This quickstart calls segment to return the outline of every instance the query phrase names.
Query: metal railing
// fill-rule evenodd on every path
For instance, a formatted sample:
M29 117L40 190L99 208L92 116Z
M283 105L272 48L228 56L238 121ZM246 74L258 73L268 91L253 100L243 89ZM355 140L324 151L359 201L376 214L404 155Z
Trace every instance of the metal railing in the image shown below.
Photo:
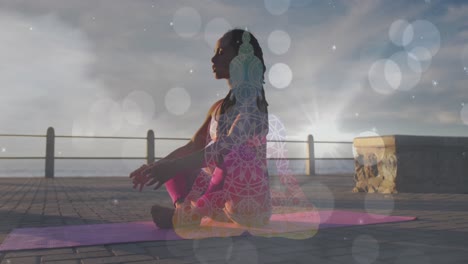
M155 157L155 140L181 140L188 141L190 138L155 137L153 130L148 130L146 137L127 137L105 136L81 136L55 135L54 127L48 127L46 135L14 134L0 134L0 137L29 137L27 138L37 137L46 138L46 146L45 157L38 156L34 157L30 156L4 157L0 156L0 160L7 159L45 159L45 178L54 178L54 164L56 159L90 159L94 160L105 159L146 159L147 163L151 163L155 161L155 159L161 159L165 157ZM147 153L146 157L55 157L55 138L81 138L104 139L123 139L146 140ZM308 158L266 158L269 160L308 160L307 175L316 175L315 162L317 160L354 160L354 157L348 158L345 157L341 158L316 158L314 144L351 144L354 142L340 141L314 141L313 135L308 135L307 141L293 140L268 140L267 142L300 143L307 143L308 151Z

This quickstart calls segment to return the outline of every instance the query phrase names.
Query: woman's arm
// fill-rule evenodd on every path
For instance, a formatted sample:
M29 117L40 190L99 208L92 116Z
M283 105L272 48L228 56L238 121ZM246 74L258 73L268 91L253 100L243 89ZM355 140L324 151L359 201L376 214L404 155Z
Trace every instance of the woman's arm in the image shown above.
M195 150L189 155L174 160L174 166L179 168L182 170L188 170L205 167L209 165L209 163L216 161L219 156L223 156L230 152L234 146L238 146L247 143L247 141L254 139L254 136L266 136L268 133L268 120L266 114L255 115L252 113L239 113L236 117L229 131L228 135L218 137L217 141L203 148ZM261 140L258 140L258 143L262 144ZM212 155L216 155L217 157L211 156Z
M211 121L211 114L217 105L223 101L219 99L210 109L203 124L187 144L175 150L164 158L150 165L137 170L136 172L132 173L130 177L141 174L145 175L145 179L152 178L149 183L146 179L143 184L149 186L158 183L155 189L159 188L164 183L178 173L189 169L204 168L203 164L204 152L200 152L205 147L209 131L208 132Z
M207 139L209 135L208 134L211 118L212 113L218 104L222 102L222 99L212 105L208 112L204 121L200 128L195 133L187 144L175 150L166 156L163 160L172 160L184 157L193 153L198 150L203 149L206 145Z

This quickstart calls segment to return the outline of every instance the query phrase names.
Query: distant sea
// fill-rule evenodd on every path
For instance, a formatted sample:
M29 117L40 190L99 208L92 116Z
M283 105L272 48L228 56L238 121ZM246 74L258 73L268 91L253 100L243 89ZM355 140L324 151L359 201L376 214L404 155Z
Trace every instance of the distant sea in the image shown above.
M102 177L117 176L128 177L129 173L141 166L146 160L55 160L55 177ZM45 160L0 160L0 177L44 177L45 173ZM349 160L316 160L316 174L350 174L354 172L354 162ZM303 160L291 160L289 163L289 168L294 175L302 175L306 174L307 166L307 161ZM268 167L270 175L278 175L275 160L268 160Z

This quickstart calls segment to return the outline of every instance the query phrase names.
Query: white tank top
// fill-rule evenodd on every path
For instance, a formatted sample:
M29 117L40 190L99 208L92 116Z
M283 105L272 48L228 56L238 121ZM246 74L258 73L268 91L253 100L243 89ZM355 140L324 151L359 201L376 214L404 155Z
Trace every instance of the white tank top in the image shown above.
M217 132L218 122L215 117L219 107L222 105L220 104L218 104L218 105L212 113L211 116L211 118L209 130L211 141L216 141L217 135L216 130ZM211 142L210 143L211 145Z
M217 133L216 133L218 125L218 122L215 118L217 110L221 104L219 104L212 113L211 115L210 126L209 125L210 142L206 145L208 146L212 144L216 141L217 137ZM201 169L210 175L214 172L215 167L213 167L208 166L208 167L203 168Z

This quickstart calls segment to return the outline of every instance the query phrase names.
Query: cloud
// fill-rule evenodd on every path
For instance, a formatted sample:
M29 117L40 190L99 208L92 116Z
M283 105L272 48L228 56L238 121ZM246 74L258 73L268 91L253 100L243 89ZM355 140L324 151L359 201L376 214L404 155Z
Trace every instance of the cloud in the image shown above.
M461 22L459 21L465 22L465 26L466 25L468 17L468 3L467 5L466 3L461 5L457 4L458 5L452 4L448 4L445 14L441 18L441 22L450 23Z
M226 94L228 89L224 81L215 81L210 70L211 46L205 42L205 27L213 18L222 18L235 27L249 26L262 45L268 69L276 62L287 63L293 71L293 79L290 86L282 90L272 87L267 80L266 91L271 113L279 116L285 124L290 135L304 138L311 126L334 122L326 127L339 129L333 133L345 135L360 132L370 123L384 123L388 113L394 111L393 117L405 120L407 99L412 96L408 93L397 93L391 96L378 95L366 84L368 71L375 59L390 56L397 48L388 41L388 29L395 19L416 19L431 8L430 4L363 0L355 1L336 1L336 8L323 4L312 4L313 1L295 1L285 16L274 16L267 12L262 2L206 1L186 4L197 9L202 19L201 31L192 38L181 38L169 24L175 12L185 5L175 5L169 2L118 1L94 3L89 2L66 3L50 0L37 2L17 1L9 3L9 10L19 10L23 13L8 13L1 26L5 32L13 23L33 24L45 31L34 38L21 34L16 30L10 38L3 37L3 43L21 43L14 50L24 50L27 58L37 58L33 61L11 57L12 65L19 65L16 72L2 73L2 80L29 95L22 98L15 93L9 94L8 100L25 106L9 119L9 131L44 131L46 126L38 122L25 126L12 121L34 115L36 120L47 120L66 131L72 131L72 121L78 113L87 113L97 99L113 100L122 107L121 102L133 91L143 91L153 98L155 115L139 130L155 129L160 136L176 135L189 138L198 128L211 104ZM445 66L457 57L457 49L449 40L443 43L428 72L423 75L419 86L412 91L420 98L429 98L422 95L443 94L439 104L449 105L454 98L460 97L461 87L456 81L450 91L444 90L445 79L453 79L453 69ZM186 114L177 117L166 110L164 98L167 92L174 87L184 87L190 96L191 104ZM269 51L266 40L270 32L280 29L287 31L291 38L291 48L286 54L278 56ZM119 131L103 128L100 133L130 134L138 129L124 124ZM456 8L448 8L445 18L462 20L463 16ZM413 106L424 108L429 104L424 101L412 101ZM437 87L427 86L435 78L442 84ZM11 45L0 52L7 54L14 53ZM130 13L140 14L130 19L121 19ZM420 121L424 111L411 116ZM357 112L370 114L355 118ZM48 89L33 89L39 84ZM331 133L324 133L319 136L326 137ZM450 120L450 118L439 118L435 120ZM26 80L19 76L29 76ZM458 34L463 37L463 30Z
M55 126L63 133L70 133L74 114L87 110L86 108L96 97L105 95L102 85L96 80L91 78L88 71L90 65L95 62L90 43L83 32L64 23L55 14L33 17L27 17L19 13L11 12L2 12L0 18L1 44L0 55L3 61L3 68L0 72L0 82L4 95L0 99L0 104L2 111L11 113L11 115L2 115L1 119L2 127L10 132L23 133L43 133L48 126ZM20 120L29 120L26 122L17 122Z

